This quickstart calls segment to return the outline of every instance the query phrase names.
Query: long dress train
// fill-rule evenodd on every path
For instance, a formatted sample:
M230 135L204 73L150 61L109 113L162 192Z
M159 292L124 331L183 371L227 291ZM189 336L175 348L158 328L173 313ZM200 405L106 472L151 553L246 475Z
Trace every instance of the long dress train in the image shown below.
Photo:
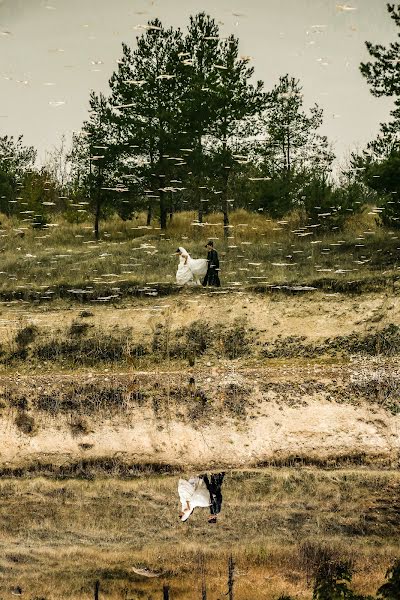
M193 259L183 247L179 247L180 253L178 269L176 275L176 281L178 285L201 285L200 278L204 277L207 271L208 265L208 261L205 259Z

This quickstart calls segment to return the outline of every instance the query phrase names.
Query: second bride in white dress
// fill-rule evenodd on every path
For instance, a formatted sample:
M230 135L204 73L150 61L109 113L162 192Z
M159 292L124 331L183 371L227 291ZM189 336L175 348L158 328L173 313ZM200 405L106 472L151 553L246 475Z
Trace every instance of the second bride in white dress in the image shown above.
M179 257L179 263L176 275L176 281L178 285L201 285L201 279L205 277L207 271L208 265L207 259L193 259L183 247L179 247L176 252Z

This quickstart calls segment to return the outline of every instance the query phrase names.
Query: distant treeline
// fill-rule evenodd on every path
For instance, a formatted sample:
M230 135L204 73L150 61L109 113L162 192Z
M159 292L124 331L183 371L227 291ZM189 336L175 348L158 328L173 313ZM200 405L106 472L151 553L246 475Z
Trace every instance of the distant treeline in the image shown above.
M182 210L193 210L199 223L211 211L222 212L226 235L229 231L229 213L232 208L244 208L265 213L274 218L281 218L295 209L302 213L306 222L340 228L348 215L361 210L365 204L376 204L381 221L391 226L400 226L400 155L398 144L400 125L400 49L396 43L386 48L366 42L372 61L359 67L375 96L393 96L395 105L390 123L381 125L380 134L360 153L353 153L336 177L331 176L335 157L328 139L319 132L323 121L323 111L317 104L306 110L300 80L286 74L267 92L263 82L254 80L254 70L250 65L251 57L240 55L239 41L235 36L221 37L217 21L203 12L191 17L187 30L165 28L158 18L147 23L134 49L124 43L117 68L109 80L109 94L91 92L88 117L79 133L74 134L71 147L67 151L65 141L50 156L42 169L34 168L36 153L34 148L24 146L22 138L0 137L0 212L17 217L37 227L44 227L55 213L62 213L73 223L93 215L96 238L99 234L99 220L117 212L125 220L140 211L147 211L148 222L157 217L163 230L167 227L169 215ZM388 5L390 17L400 26L400 6Z

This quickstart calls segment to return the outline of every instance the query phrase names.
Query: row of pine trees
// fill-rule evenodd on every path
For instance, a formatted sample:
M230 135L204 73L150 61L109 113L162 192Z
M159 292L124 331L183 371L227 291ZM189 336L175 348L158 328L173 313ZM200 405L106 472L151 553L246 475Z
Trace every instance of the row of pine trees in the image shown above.
M157 19L148 22L134 49L123 43L121 57L109 80L109 93L90 93L89 114L79 133L74 134L70 151L63 143L41 170L34 169L35 149L23 146L22 138L0 138L0 211L20 218L39 227L44 225L54 212L62 212L70 220L82 220L93 214L95 236L99 236L99 220L114 212L127 220L140 211L146 211L149 224L155 216L164 230L176 211L191 210L199 223L211 211L222 212L226 234L229 227L229 213L236 208L263 212L274 218L281 218L294 210L299 211L307 222L339 227L349 215L372 203L384 206L381 218L393 227L399 224L400 204L396 195L400 187L398 141L400 118L400 50L397 42L388 48L366 42L372 61L359 67L375 95L393 96L395 100L392 123L381 125L379 136L362 153L354 154L333 178L332 171L335 157L328 139L320 132L324 112L317 104L306 109L300 80L283 75L269 91L262 81L256 81L249 57L240 54L239 40L232 35L223 39L216 20L203 12L191 17L186 31L166 27ZM388 4L388 11L396 24L400 26L400 7Z

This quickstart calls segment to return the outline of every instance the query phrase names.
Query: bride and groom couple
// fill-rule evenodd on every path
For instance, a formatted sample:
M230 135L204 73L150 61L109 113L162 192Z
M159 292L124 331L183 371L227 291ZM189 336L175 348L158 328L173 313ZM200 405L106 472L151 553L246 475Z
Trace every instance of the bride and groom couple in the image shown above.
M220 287L219 270L219 259L217 251L214 248L213 242L211 239L205 247L208 251L207 259L193 259L183 247L179 247L176 252L179 257L179 263L176 275L176 281L178 285L198 285Z

